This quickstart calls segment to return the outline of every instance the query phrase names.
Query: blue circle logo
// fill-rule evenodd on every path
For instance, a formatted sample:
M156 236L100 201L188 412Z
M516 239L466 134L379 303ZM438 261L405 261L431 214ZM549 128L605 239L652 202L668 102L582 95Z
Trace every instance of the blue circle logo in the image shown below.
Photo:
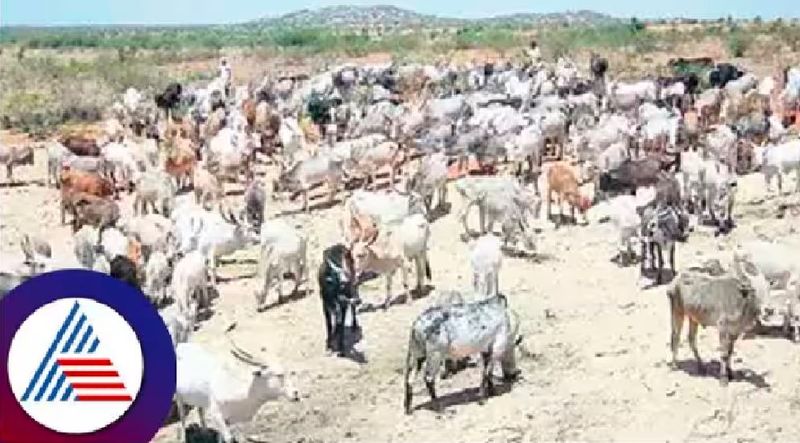
M0 301L0 362L0 407L0 443L98 442L145 443L151 440L163 423L170 409L175 390L176 358L169 334L158 313L140 291L105 274L84 270L62 270L35 277L16 288Z

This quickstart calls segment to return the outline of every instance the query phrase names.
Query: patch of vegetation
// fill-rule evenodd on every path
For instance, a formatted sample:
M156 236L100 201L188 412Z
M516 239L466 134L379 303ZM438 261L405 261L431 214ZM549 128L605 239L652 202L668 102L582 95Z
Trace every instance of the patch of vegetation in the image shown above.
M639 53L649 52L656 48L656 37L652 32L648 31L644 25L636 19L632 19L630 24L593 27L562 28L546 31L541 34L540 42L545 50L552 56L556 58L577 50L590 48L607 49L619 49L630 48Z
M79 121L90 122L99 120L122 91L132 86L149 93L164 86L172 79L169 73L155 66L146 59L119 61L117 57L105 56L89 61L67 60L63 61L50 57L26 57L12 62L0 61L0 120L3 124L31 133L40 133L63 123Z
M749 34L745 35L745 33L738 29L733 29L730 33L727 38L726 42L729 53L732 57L743 57L747 50L753 37Z

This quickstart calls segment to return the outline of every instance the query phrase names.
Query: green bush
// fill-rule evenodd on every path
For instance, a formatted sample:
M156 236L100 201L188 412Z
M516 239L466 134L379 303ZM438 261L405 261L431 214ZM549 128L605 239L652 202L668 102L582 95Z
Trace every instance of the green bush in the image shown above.
M741 31L735 30L728 36L727 41L727 45L730 55L734 57L743 57L748 49L750 42L749 37L744 35Z

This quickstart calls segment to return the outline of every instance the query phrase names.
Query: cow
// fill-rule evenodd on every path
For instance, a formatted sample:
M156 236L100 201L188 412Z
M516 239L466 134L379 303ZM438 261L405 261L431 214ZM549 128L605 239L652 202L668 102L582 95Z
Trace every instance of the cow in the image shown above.
M326 329L326 350L333 352L338 352L341 357L345 351L344 344L344 325L347 312L351 310L353 328L358 329L355 307L360 303L356 287L357 283L353 259L349 249L344 244L336 244L323 250L322 259L317 276L320 289L320 296L322 300L324 318Z
M34 164L34 151L32 146L8 146L0 144L0 165L5 165L7 181L14 184L13 171L14 166L21 166L25 165L30 166Z
M689 328L688 339L697 363L698 371L703 373L705 369L697 349L696 339L699 326L715 326L719 331L721 355L720 376L720 384L725 385L735 377L730 365L734 343L739 336L754 326L760 313L760 302L752 282L760 273L751 263L744 261L734 263L735 272L716 275L697 271L681 272L667 292L670 303L672 323L671 334L672 361L677 367L677 354L684 317L689 319Z
M479 352L483 358L483 367L480 388L480 395L483 401L495 393L492 375L495 362L500 362L504 377L508 381L516 379L520 371L516 368L514 353L516 331L512 330L506 296L499 294L490 298L470 303L431 307L422 312L412 324L406 361L404 406L406 415L412 412L412 393L411 380L412 372L419 372L425 364L425 384L436 409L441 409L435 390L436 375L445 359L456 361Z
M556 224L560 225L562 217L562 203L564 200L570 205L571 217L575 220L575 207L586 219L586 212L591 205L591 201L585 196L580 193L579 185L577 175L572 167L565 162L557 162L552 164L547 173L548 188L546 205L547 209L547 217L549 218L551 214L551 203L553 199L553 193L555 195L559 209L559 217Z
M59 138L58 142L67 148L71 152L76 155L83 156L98 156L102 153L100 147L103 143L96 138L91 136L78 134L69 134Z

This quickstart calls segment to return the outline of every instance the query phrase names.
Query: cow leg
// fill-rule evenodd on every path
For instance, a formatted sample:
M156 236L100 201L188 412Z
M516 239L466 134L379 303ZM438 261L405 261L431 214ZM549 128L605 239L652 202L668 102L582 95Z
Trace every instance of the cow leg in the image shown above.
M672 323L671 338L670 345L672 353L672 363L673 367L677 368L677 358L680 341L680 333L681 333L684 321L684 313L677 310L673 307L672 318Z
M644 275L646 268L646 263L648 246L648 242L646 240L642 240L644 241L641 241L641 250L640 271L640 275Z
M326 351L333 351L332 344L333 321L332 320L333 311L331 306L325 298L327 298L327 294L324 294L322 306L325 325L326 331Z
M394 272L386 273L385 284L386 282L385 289L385 299L382 307L384 310L388 308L391 298L392 279L393 279Z
M213 422L217 422L216 423L220 432L220 436L221 440L227 443L229 442L233 442L233 436L231 431L226 423L221 411L220 410L216 400L212 400L208 411L211 416Z
M352 329L356 331L360 331L360 325L358 324L357 317L357 312L355 304L351 303L349 305L351 313L352 321Z
M733 350L733 345L735 337L725 332L721 331L720 330L719 335L721 357L720 362L720 375L719 373L720 384L724 386L728 384L728 381L734 379L732 370L730 364L731 357Z
M778 170L776 175L777 175L778 190L779 196L783 194L782 184L783 186L783 174L781 170Z
M283 302L283 298L282 285L284 278L284 274L286 270L286 269L281 266L282 267L278 267L277 279L278 279L276 290L278 294L278 299L277 303L280 304Z
M697 370L699 374L705 374L705 368L702 361L697 348L697 336L699 325L698 323L690 318L689 323L688 339L689 343L697 364Z
M467 218L469 210L471 206L471 203L468 203L461 211L458 216L458 217L462 224L466 238L469 238L470 234L469 228L467 224Z
M302 191L303 197L303 210L306 214L310 212L309 205L309 200L308 191L309 190L305 189Z
M662 243L655 243L656 252L657 256L657 272L656 283L660 285L663 281L663 270L664 264Z
M673 276L677 275L676 274L675 259L675 243L671 242L669 249L670 261L670 268Z
M337 306L335 311L336 315L335 335L337 339L337 349L339 357L344 357L346 353L344 340L345 338L345 334L344 325L347 308L342 302L337 302Z
M483 405L488 397L494 395L494 387L491 379L492 375L493 362L491 349L488 351L482 353L483 366L482 371L481 383L479 396L480 396L479 404Z
M180 428L178 432L178 441L181 443L186 443L186 434L185 405L179 395L175 397L176 408L177 408L180 421Z
M434 410L439 411L441 410L441 406L436 395L435 385L436 373L439 369L441 364L441 357L438 352L430 353L425 362L425 373L424 377L427 390L431 399L431 403Z
M416 272L417 276L417 284L416 288L418 295L422 294L423 287L425 275L426 258L423 254L415 259Z
M264 276L263 285L262 289L256 291L256 305L257 311L261 309L265 303L268 296L269 286L271 281L272 273L272 266L268 264L269 265L263 266L264 272ZM264 256L265 252L262 250L262 257L261 262L265 263L267 259Z
M796 185L795 192L800 192L800 165L799 165L795 167L796 177Z
M486 218L486 211L485 204L482 202L478 204L479 212L479 217L480 231L481 235L485 235L487 233Z
M406 301L410 301L413 300L413 296L412 292L409 288L408 281L408 276L410 269L410 265L405 259L400 267L401 275L401 280L406 298Z

